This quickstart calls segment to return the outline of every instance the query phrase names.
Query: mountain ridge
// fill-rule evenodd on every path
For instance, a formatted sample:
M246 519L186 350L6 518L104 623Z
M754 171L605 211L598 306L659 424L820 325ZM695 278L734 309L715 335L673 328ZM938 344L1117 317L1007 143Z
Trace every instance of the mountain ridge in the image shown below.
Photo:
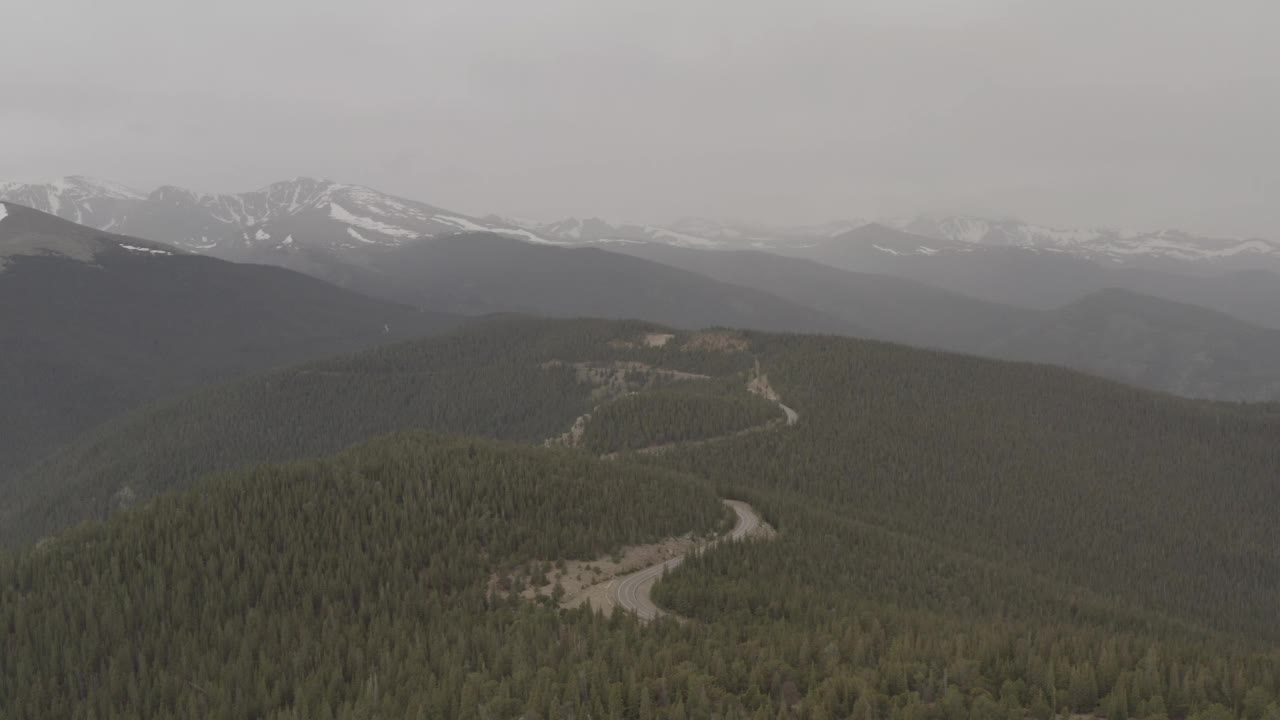
M715 220L691 215L665 224L614 223L594 216L537 223L504 219L499 215L473 216L353 184L300 176L241 193L203 193L169 184L144 193L115 182L76 175L42 183L0 182L0 197L94 227L171 242L188 249L236 259L252 253L288 249L280 244L291 237L294 244L339 249L371 245L394 245L410 238L436 237L464 231L493 231L535 242L570 245L662 242L682 247L785 251L804 248L866 225L878 224L934 240L986 248L1011 248L1056 253L1113 266L1196 272L1248 270L1263 266L1280 272L1280 242L1261 238L1226 238L1205 236L1174 229L1134 230L1099 227L1057 228L1010 218L928 213L873 222L857 219L793 226ZM190 215L180 221L172 215L177 209Z
M547 242L543 238L521 227L473 217L357 185L301 176L242 193L204 193L172 185L163 185L146 194L102 181L73 177L42 184L0 183L0 198L100 229L166 242L182 248L231 260L272 262L272 256L305 248L336 252L365 246L398 246L408 241L470 231L496 231L533 242Z
M249 372L435 333L459 324L463 319L363 296L281 267L232 263L156 242L102 232L23 206L0 202L0 308L0 420L0 478L86 428L147 401Z

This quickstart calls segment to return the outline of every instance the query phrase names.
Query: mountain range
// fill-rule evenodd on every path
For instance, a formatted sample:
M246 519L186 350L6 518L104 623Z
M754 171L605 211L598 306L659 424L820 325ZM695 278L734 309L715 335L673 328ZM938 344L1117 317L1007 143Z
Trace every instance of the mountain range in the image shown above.
M555 317L638 318L680 328L719 326L850 335L993 357L1051 362L1148 387L1192 396L1232 400L1269 400L1280 396L1280 351L1272 338L1280 319L1280 276L1265 270L1173 273L1144 267L1115 267L1046 244L1071 239L1023 224L938 221L910 226L933 237L882 224L847 222L793 229L732 226L690 217L669 226L613 226L599 219L538 226L464 215L352 185L300 178L241 195L200 195L169 186L145 195L111 183L69 178L40 186L4 185L5 195L102 227L123 228L172 245L137 247L184 257L198 253L297 270L363 295L448 315L516 312ZM1076 246L1096 248L1103 234L1081 233ZM1217 262L1206 256L1186 264Z
M236 260L268 259L313 248L339 252L370 246L397 246L407 241L462 232L490 231L535 242L570 245L654 242L684 247L785 251L809 247L869 224L866 220L849 219L802 226L770 226L757 223L728 223L690 216L665 225L613 223L597 218L570 218L548 223L509 220L495 215L475 216L392 195L362 186L304 177L273 183L255 191L212 195L170 185L144 193L115 182L72 176L43 183L0 182L0 199L32 207L92 227L145 238L160 239L183 248ZM1053 228L1013 219L927 214L882 224L935 242L924 247L941 254L996 248L1016 248L1089 260L1107 266L1181 272L1216 272L1263 269L1280 270L1280 242L1258 238L1214 238L1172 229L1149 231L1105 228Z
M302 177L274 183L258 190L233 194L206 194L174 186L162 186L146 194L109 181L74 176L39 184L0 183L0 198L103 230L145 238L160 238L183 249L232 260L283 263L291 253L321 250L338 253L368 247L395 247L413 239L471 231L496 231L537 242L541 237L506 221L483 220L354 185Z
M1280 257L1280 243L1259 238L1218 238L1202 236L1174 229L1150 231L1106 228L1082 228L1058 229L1011 219L995 219L961 215L951 216L922 215L909 220L892 224L899 229L920 236L984 246L1027 248L1070 255L1107 264L1170 270L1199 267L1216 270L1238 270L1256 268L1259 262L1275 268Z

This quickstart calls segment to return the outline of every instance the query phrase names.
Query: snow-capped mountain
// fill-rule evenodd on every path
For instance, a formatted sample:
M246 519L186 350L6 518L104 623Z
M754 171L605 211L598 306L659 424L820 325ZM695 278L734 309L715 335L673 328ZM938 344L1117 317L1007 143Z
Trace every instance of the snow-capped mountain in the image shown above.
M833 243L846 244L852 230L877 227L856 219L804 226L772 226L687 217L666 225L612 223L598 218L572 218L545 224L515 222L497 216L475 217L356 185L303 177L236 194L206 194L168 185L146 193L114 183L75 175L43 184L0 183L0 198L98 229L169 243L189 250L234 260L266 262L307 270L319 257L346 256L460 232L489 231L528 241L570 246L654 243L697 249L755 249L800 255ZM1021 249L1093 261L1107 266L1186 271L1218 271L1261 268L1280 271L1280 243L1261 239L1230 239L1203 237L1175 230L1057 229L1016 220L959 215L927 215L886 224L923 241L908 249L900 238L867 248L886 255L932 257L972 250ZM862 234L884 236L881 230Z
M0 199L29 207L79 223L100 229L110 229L113 223L147 198L145 194L117 183L80 176L70 176L44 183L27 184L0 182Z
M694 234L654 225L619 224L615 225L595 217L583 219L570 218L550 223L525 226L541 237L566 245L603 245L633 243L658 243L678 246L711 249L721 248L728 244L722 239Z
M783 249L807 244L839 235L863 224L859 221L842 221L813 226L781 227L723 223L705 218L686 217L668 225L611 224L598 218L571 218L551 223L528 226L542 236L566 244L656 243L689 248L712 249Z
M1280 266L1280 243L1259 239L1233 239L1204 237L1176 230L1140 231L1102 228L1056 229L1012 219L996 219L968 216L930 216L926 215L894 224L900 229L917 235L985 246L1012 247L1054 251L1113 265L1158 265L1162 266L1194 264L1212 268L1241 269L1256 267L1259 262L1269 266Z
M390 195L366 187L303 177L275 183L255 191L235 194L206 194L166 185L146 194L112 183L71 176L45 184L0 184L0 198L96 228L168 243L197 252L238 260L263 260L266 255L315 250L337 252L400 245L411 240L472 231L491 231L535 242L546 242L541 236L511 224L480 219Z
M685 217L665 227L671 230L757 248L784 247L808 241L834 237L866 224L864 220L840 220L814 225L785 226L748 223L725 223L701 217Z

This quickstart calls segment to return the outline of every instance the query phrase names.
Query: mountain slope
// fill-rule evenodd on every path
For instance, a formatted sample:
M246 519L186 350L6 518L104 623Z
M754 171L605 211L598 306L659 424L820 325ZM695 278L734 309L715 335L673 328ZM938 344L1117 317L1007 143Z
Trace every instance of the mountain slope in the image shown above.
M1276 407L1207 403L1147 392L1050 366L995 361L846 338L728 332L677 332L659 347L641 341L661 329L640 322L559 321L509 317L468 326L448 335L254 377L147 409L98 429L28 475L24 486L44 495L22 505L48 528L106 514L125 496L139 500L188 485L207 471L322 454L375 435L416 426L534 441L559 435L604 397L642 389L660 370L704 374L726 383L759 363L771 385L802 418L797 425L669 452L658 460L709 478L722 487L775 493L986 558L1205 624L1233 628L1256 627L1280 591L1280 565L1253 550L1273 546L1277 429ZM1217 618L1215 587L1231 578L1237 587L1232 614ZM667 433L678 433L683 414L673 411ZM1128 545L1127 562L1113 558L1114 548Z
M1280 399L1280 331L1253 326L1218 312L1121 290L1106 290L1040 316L1038 321L994 344L988 351L995 356L1059 364L1142 386L1193 397L1251 401Z
M1040 312L977 300L901 278L842 271L804 260L757 252L705 251L637 244L621 250L693 270L724 281L765 290L847 320L864 329L866 337L998 358L1028 360L1062 366L1139 386L1190 397L1255 401L1280 399L1280 332L1252 325L1212 310L1121 290L1104 290L1062 307Z
M723 223L703 218L687 217L667 225L612 224L599 218L569 218L550 223L526 225L540 236L568 245L624 246L637 243L659 243L676 247L713 249L780 248L806 245L847 231L864 224L860 221L840 221L814 226L786 227Z
M860 329L844 320L755 289L717 282L699 274L650 261L593 248L560 248L537 245L493 234L478 233L452 236L412 243L369 256L369 268L383 277L372 287L352 285L356 289L414 305L470 314L499 311L514 311L557 317L637 318L683 328L726 326L786 331L860 334Z
M0 557L0 620L7 630L0 660L0 716L7 718L98 717L331 718L354 706L357 717L515 717L494 702L508 694L474 686L503 679L515 658L535 658L540 672L526 674L511 691L545 710L547 678L541 668L604 662L607 654L587 643L549 641L561 625L555 611L489 596L495 576L542 574L541 563L570 559L593 560L620 548L690 532L710 534L723 523L725 510L710 488L670 472L485 441L407 433L367 444L323 460L252 469L210 481L197 492L166 498L99 528L72 534L11 566ZM69 617L81 618L95 606L89 627L53 645L40 639L64 634ZM585 616L587 628L563 627L574 634L608 627ZM489 669L456 670L479 657ZM140 662L120 665L122 652ZM494 630L505 638L490 644ZM478 703L491 709L475 715Z
M542 239L534 233L496 219L484 220L359 186L303 177L274 183L255 191L232 194L205 194L174 186L163 186L146 195L111 183L74 176L45 184L0 184L0 200L7 200L100 229L163 242L229 260L262 262L288 266L294 252L319 251L337 255L371 246L395 246L414 239L468 231L497 231L537 242Z
M150 399L250 371L436 332L454 326L458 320L356 295L305 276L276 268L235 264L190 254L170 246L96 231L17 205L0 203L0 343L6 350L0 354L0 479L96 423Z
M936 287L991 302L1036 309L1051 309L1108 286L1107 274L1100 265L1065 254L1032 248L986 246L916 235L882 225L870 224L853 230L821 243L787 253L851 271L884 274L911 279Z
M327 454L371 437L411 427L536 443L561 434L605 397L647 387L668 377L648 367L697 373L727 373L751 367L747 355L694 348L632 346L652 325L594 320L570 322L495 316L436 337L275 371L147 406L95 428L13 481L0 511L0 542L38 538L90 518L99 518L166 491L185 488L204 474L262 462L284 461ZM595 375L569 364L587 358L618 367Z
M1031 618L1077 588L1095 613L1129 607L1139 623L1176 621L1196 627L1274 636L1273 607L1280 595L1280 561L1266 550L1278 542L1273 516L1280 416L1275 407L1208 403L1152 393L1047 366L986 360L848 338L742 333L677 332L659 347L641 341L661 329L641 323L501 318L442 336L252 378L151 408L96 430L27 476L27 489L54 491L21 506L45 529L105 514L130 496L136 503L163 491L187 487L204 473L248 463L314 456L393 430L422 427L535 441L559 435L604 398L596 391L643 391L662 370L704 374L726 384L759 363L768 381L801 418L798 424L669 451L653 458L749 498L783 534L778 546L807 556L826 533L860 536L899 532L929 556L941 548L1006 569L995 571L1040 579L1012 595L961 572L947 580L968 587L971 611L984 614L1011 602ZM877 556L842 552L837 576L887 572ZM884 602L906 603L903 581L869 585ZM662 432L680 434L698 415L673 412ZM750 593L766 608L775 588L754 588ZM929 593L910 601L934 607ZM841 518L862 524L837 531ZM828 583L807 575L799 584Z
M993 342L1035 318L1033 311L978 300L906 279L883 275L849 272L812 261L756 251L702 251L650 244L622 246L613 250L697 272L720 281L761 290L842 319L862 329L864 336L918 346L966 352L982 352Z
M1119 288L1176 302L1210 308L1260 326L1280 329L1280 274L1263 269L1226 272L1227 265L1130 264L1109 262L1105 266L1051 245L988 244L961 240L930 238L881 225L868 225L814 246L786 252L848 270L884 274L913 280L975 298L1032 309L1052 310L1110 288Z
M146 200L145 194L113 182L78 176L71 176L45 183L26 184L9 182L0 184L0 200L40 210L77 223L104 230L110 229L128 216Z
M1280 452L1273 435L1280 430L1278 407L1205 403L1151 393L1048 366L987 360L847 339L751 335L751 346L774 388L802 417L795 429L670 452L654 460L730 487L744 486L759 493L750 499L783 534L777 545L765 551L778 572L812 588L816 604L833 591L832 577L859 576L888 604L965 602L998 613L1017 604L1005 590L950 586L956 565L919 558L922 547L886 564L885 554L844 551L823 570L785 570L795 558L835 547L874 546L884 541L856 540L879 532L900 533L1022 572L1091 590L1123 605L1167 614L1204 626L1279 640L1272 611L1280 596L1280 558L1270 551L1280 540L1272 515L1280 494L1273 475ZM742 593L753 607L773 607L798 591L789 582L701 594L707 612L730 601L725 593ZM920 573L923 596L899 591L901 578ZM802 508L818 506L833 516L820 522Z

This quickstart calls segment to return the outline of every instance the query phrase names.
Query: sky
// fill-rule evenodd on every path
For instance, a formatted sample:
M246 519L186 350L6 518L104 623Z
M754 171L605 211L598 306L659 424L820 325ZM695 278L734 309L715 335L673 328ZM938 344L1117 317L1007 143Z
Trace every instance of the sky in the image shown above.
M573 215L659 223L687 215L778 224L902 216L924 211L1012 216L1056 226L1176 227L1211 234L1280 237L1280 17L1280 2L1158 0L853 0L437 1L222 0L200 3L165 0L13 0L0 19L0 179L31 181L79 173L146 188L172 183L207 192L244 191L302 174L358 183L462 212L550 220Z

